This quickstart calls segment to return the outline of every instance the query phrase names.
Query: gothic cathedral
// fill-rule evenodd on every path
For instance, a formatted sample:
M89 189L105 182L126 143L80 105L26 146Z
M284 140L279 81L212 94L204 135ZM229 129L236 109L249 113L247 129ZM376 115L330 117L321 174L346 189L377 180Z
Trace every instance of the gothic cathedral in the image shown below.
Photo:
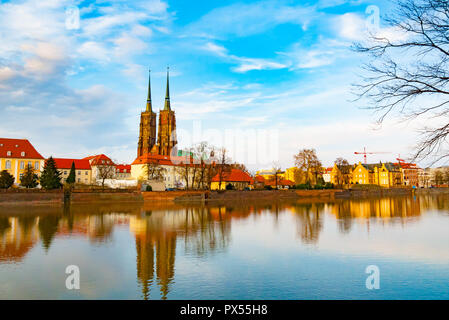
M139 157L148 154L170 156L168 155L177 156L177 150L176 123L175 112L171 110L169 90L169 72L167 68L167 76L166 93L164 109L159 111L159 119L157 140L156 144L156 113L152 112L151 95L151 87L150 76L149 78L147 102L145 111L141 113L140 128L137 155Z

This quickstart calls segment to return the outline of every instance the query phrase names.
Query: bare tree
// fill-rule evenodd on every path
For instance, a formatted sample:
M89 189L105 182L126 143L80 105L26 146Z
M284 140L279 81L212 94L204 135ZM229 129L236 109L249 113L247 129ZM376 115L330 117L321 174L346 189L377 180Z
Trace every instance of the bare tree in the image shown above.
M100 180L103 191L105 186L105 181L108 179L112 179L114 178L116 173L116 169L115 165L112 163L110 164L105 164L97 165L97 179Z
M147 180L160 181L162 181L164 177L165 170L158 162L154 161L145 164L144 170Z
M227 173L231 171L231 160L228 156L228 154L227 150L223 147L218 150L218 153L216 158L216 162L215 164L217 172L219 179L219 189L221 189L222 182L226 174Z
M321 162L317 157L315 149L303 149L298 152L295 156L294 154L295 164L301 171L305 172L306 176L306 182L311 183L311 177L315 178L315 183L317 182L319 174L321 174L322 166Z
M416 148L413 159L433 158L433 164L449 156L448 147L446 139L449 133L449 124L447 118L449 107L449 5L447 0L398 0L397 9L394 14L385 20L396 34L401 33L401 36L381 36L373 33L365 44L355 44L355 50L371 55L372 59L365 67L367 74L363 76L363 82L355 86L358 98L367 98L374 104L367 109L373 109L379 113L378 123L382 123L387 115L397 111L403 120L407 120L425 117L440 120L438 124L430 125L429 121L421 130L421 139Z
M281 175L282 171L280 164L276 162L274 162L272 166L273 170L274 179L275 189L279 189L278 188L280 177L280 173Z
M343 158L340 157L335 160L335 163L338 169L337 176L337 184L340 185L346 185L350 183L351 166L347 160Z

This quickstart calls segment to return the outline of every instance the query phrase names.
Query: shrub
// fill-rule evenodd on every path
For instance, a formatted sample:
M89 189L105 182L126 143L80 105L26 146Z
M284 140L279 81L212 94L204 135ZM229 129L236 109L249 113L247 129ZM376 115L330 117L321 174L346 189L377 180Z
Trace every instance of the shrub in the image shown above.
M146 191L152 191L152 186L148 185L146 187Z
M266 185L265 184L264 189L269 190L273 190L272 186L268 185Z
M14 176L13 176L6 170L4 170L0 172L0 188L3 189L7 189L11 187L14 183Z
M234 186L230 183L229 182L226 186L226 190L234 190Z

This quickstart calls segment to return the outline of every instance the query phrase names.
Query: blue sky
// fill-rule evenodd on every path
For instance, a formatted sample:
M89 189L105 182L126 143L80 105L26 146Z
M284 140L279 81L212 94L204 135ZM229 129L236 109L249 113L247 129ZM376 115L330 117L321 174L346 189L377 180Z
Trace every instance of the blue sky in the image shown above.
M392 153L370 156L369 161L390 160L409 155L417 138L416 124L389 120L380 128L373 125L376 117L369 111L360 108L364 102L352 102L351 84L356 82L365 58L350 50L352 42L362 40L366 33L367 7L374 4L379 10L381 17L391 11L391 3L387 1L342 0L292 1L89 1L26 0L22 1L0 1L0 137L28 138L44 156L81 157L102 152L121 162L131 163L135 159L140 111L145 107L148 67L152 70L153 109L163 108L166 66L170 65L172 106L177 115L178 137L181 148L197 141L190 139L193 128L200 125L203 131L213 129L222 132L227 129L269 130L276 133L278 143L271 151L283 167L293 165L293 156L300 148L314 147L325 165L331 165L339 155L353 162L363 159L352 153L366 148L373 151L387 151ZM79 8L80 16L79 28L66 28L66 9L72 6ZM260 160L251 167L270 167L271 160ZM380 22L380 32L394 32ZM206 135L199 140L210 140ZM248 144L256 143L249 138Z

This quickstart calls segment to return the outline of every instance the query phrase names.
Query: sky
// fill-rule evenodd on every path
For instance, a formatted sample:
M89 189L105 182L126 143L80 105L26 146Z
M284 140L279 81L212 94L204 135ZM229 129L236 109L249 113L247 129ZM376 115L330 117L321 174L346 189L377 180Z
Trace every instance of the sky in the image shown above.
M205 140L217 146L226 145L235 160L246 163L250 168L269 168L274 162L286 168L294 165L293 155L303 148L315 148L324 165L331 166L337 157L343 157L354 163L364 159L353 151L386 152L367 156L369 162L389 161L410 156L418 137L416 122L399 122L394 116L379 126L375 124L377 116L367 109L368 102L355 100L352 84L360 82L361 66L367 58L351 50L352 43L363 40L370 28L390 35L394 31L383 25L382 18L392 10L392 2L355 0L277 1L107 1L25 0L21 1L0 1L0 137L28 139L43 156L78 158L103 153L120 163L131 163L136 157L140 112L145 109L149 68L151 72L153 111L163 109L167 67L170 66L170 92L172 109L176 112L178 141L180 149Z

